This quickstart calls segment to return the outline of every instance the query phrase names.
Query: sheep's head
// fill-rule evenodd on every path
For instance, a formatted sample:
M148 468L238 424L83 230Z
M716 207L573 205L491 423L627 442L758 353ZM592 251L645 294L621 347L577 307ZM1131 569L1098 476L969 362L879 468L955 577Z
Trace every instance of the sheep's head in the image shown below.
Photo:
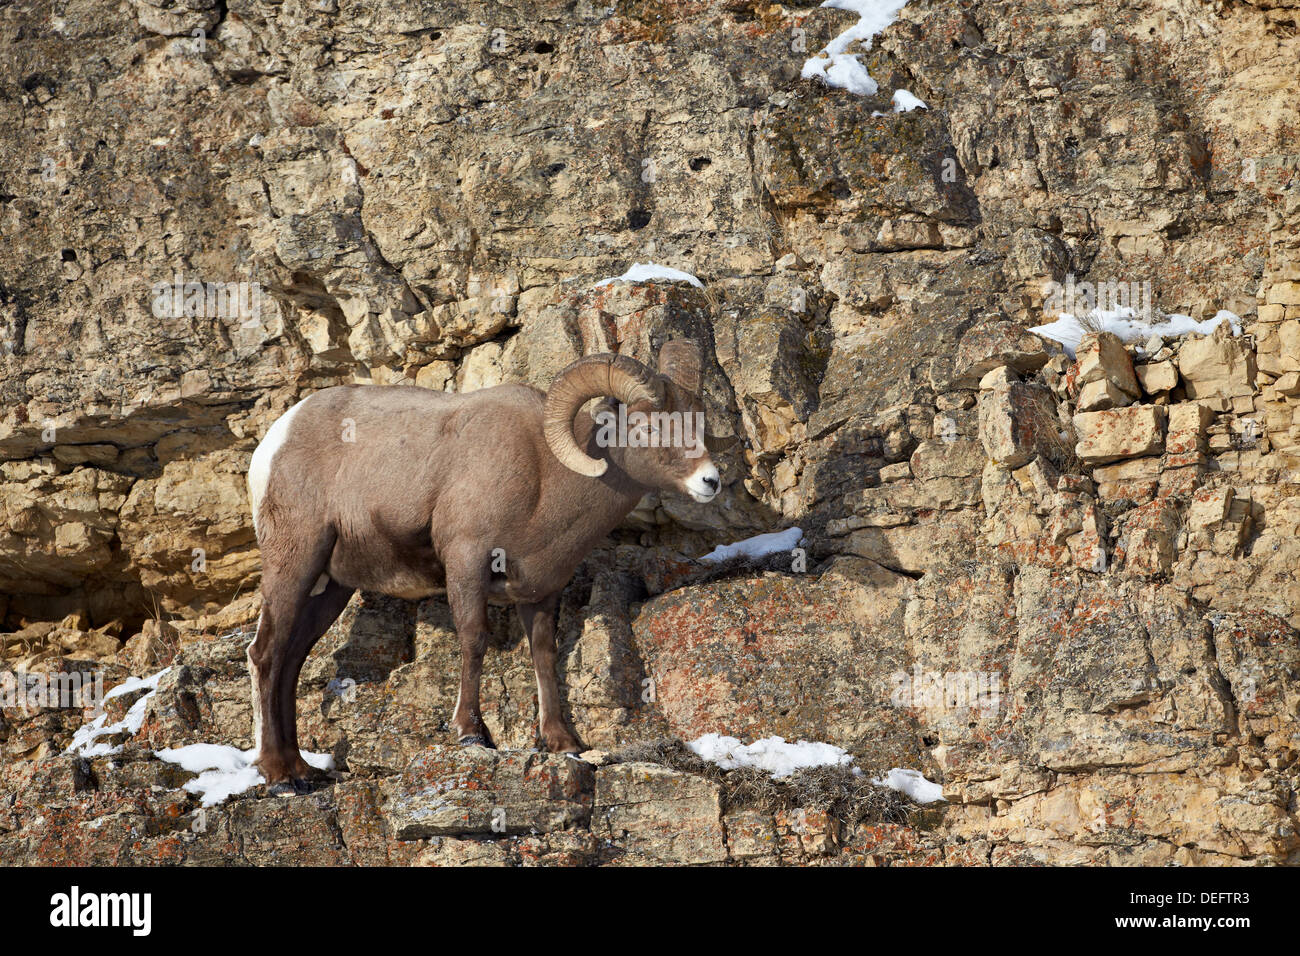
M711 462L704 440L704 408L700 393L700 350L693 342L674 339L661 348L656 372L630 357L607 354L588 356L573 363L557 377L546 397L545 434L550 448L564 465L577 473L597 478L605 473L611 459L633 480L647 487L683 491L701 503L711 500L721 488L718 470ZM612 398L595 407L594 444L606 450L605 457L592 457L576 443L572 422L579 409L592 398Z

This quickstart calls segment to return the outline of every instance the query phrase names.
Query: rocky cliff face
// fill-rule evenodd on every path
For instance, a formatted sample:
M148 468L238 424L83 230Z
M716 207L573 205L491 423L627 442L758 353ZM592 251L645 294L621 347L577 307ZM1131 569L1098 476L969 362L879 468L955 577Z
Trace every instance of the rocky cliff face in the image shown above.
M28 861L1166 863L1295 862L1300 651L1300 201L1295 183L1300 10L1289 0L1105 3L912 1L859 58L880 88L858 94L800 74L858 15L801 2L565 3L136 0L120 3L13 3L0 11L0 626L8 671L102 671L110 684L170 667L110 756L67 755L81 710L4 707L0 860ZM537 755L445 750L456 657L445 605L360 597L309 660L299 704L306 748L335 756L334 778L311 798L278 801L255 790L208 810L181 787L192 776L151 753L199 741L251 744L242 650L257 606L258 562L243 480L253 446L279 414L309 391L352 380L463 391L512 380L542 385L579 354L614 349L644 359L675 333L705 343L707 401L726 492L709 506L652 495L579 573L561 609L561 678L574 729L604 751L659 738L798 736L846 747L864 769L914 768L944 785L943 810L852 810L812 787L741 800L725 776L681 763L623 759L588 766ZM1146 286L1150 309L1200 322L1230 311L1212 332L1131 340L1089 334L1072 356L1026 329L1043 323L1049 282ZM518 625L502 615L485 685L486 722L503 747L531 747L536 701ZM718 574L690 561L719 543L796 524L805 530L804 552ZM650 260L694 273L703 283L595 282ZM446 810L447 788L490 795ZM894 111L902 89L928 108ZM110 700L114 719L143 692Z

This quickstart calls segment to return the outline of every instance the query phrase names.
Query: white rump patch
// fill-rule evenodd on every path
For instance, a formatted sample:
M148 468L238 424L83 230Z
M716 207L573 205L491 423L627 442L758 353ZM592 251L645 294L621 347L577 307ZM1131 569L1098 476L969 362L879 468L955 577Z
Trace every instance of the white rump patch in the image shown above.
M288 438L291 421L307 399L302 399L274 422L252 455L248 475L251 509L255 534L258 530L258 518L269 480L275 455Z

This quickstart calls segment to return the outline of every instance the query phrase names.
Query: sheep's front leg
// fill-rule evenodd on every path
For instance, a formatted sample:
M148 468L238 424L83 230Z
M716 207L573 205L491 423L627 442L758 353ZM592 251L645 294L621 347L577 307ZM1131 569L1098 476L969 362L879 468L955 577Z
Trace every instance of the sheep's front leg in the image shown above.
M540 734L550 752L580 753L582 748L564 724L561 711L556 671L557 649L555 638L555 613L558 602L558 593L536 604L522 603L516 606L529 640L538 689Z
M461 650L461 669L458 699L452 718L452 728L460 745L495 746L481 717L480 698L480 684L482 665L488 641L487 600L487 576L485 570L468 562L454 569L449 566L447 572L447 593Z

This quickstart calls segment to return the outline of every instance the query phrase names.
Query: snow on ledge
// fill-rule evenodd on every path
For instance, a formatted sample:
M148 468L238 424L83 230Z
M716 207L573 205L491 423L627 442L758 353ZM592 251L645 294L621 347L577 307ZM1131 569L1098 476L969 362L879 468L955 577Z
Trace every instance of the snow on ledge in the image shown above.
M851 764L853 760L852 754L830 744L800 740L791 744L779 736L765 738L744 746L738 738L709 733L687 743L688 747L702 758L716 764L724 770L749 767L767 771L775 778L785 777L800 769Z
M242 751L235 747L203 743L155 751L154 757L200 775L184 785L183 790L200 795L202 807L210 807L266 781L253 764L256 754L254 750ZM137 734L143 725L148 702L156 692L162 679L173 668L167 667L148 677L127 679L104 695L104 701L143 689L149 691L134 702L122 719L107 725L107 714L101 714L78 729L65 752L88 758L111 756L120 752L123 746L100 742L100 738L125 732L131 735ZM333 770L334 761L331 755L302 751L303 760L318 770Z
M157 689L161 680L172 668L167 667L154 674L144 678L130 678L115 687L104 695L103 702L142 689L148 689L146 693L132 705L122 719L112 724L106 724L108 714L101 713L92 721L78 728L64 753L74 753L86 759L112 755L121 751L122 747L99 742L99 738L125 732L134 736L143 725L148 702Z
M820 78L827 86L845 89L857 95L872 96L878 91L878 85L855 54L846 52L853 43L859 43L863 52L871 49L873 39L895 21L908 0L826 0L821 6L858 13L859 21L831 40L821 52L806 61L801 71L802 79Z
M741 556L754 560L760 559L777 553L789 551L797 547L804 534L800 527L793 527L784 531L762 534L731 544L722 545L696 560L703 563L718 563Z
M827 766L847 766L857 775L862 772L851 765L854 758L846 751L831 744L801 740L791 743L779 736L767 737L745 746L735 737L709 733L687 743L687 747L699 756L726 770L748 767L767 771L776 779L788 776L798 770ZM918 804L927 804L944 800L941 785L927 780L919 771L895 768L887 772L884 777L870 779L871 784L901 792Z
M1198 323L1187 315L1171 314L1164 316L1164 321L1154 322L1138 318L1132 308L1121 308L1113 311L1093 310L1082 317L1083 321L1071 314L1063 313L1055 321L1029 329L1033 333L1061 344L1072 359L1083 337L1094 330L1112 332L1126 343L1144 341L1154 335L1169 339L1194 333L1209 335L1225 320L1230 324L1234 336L1241 334L1241 318L1231 311L1221 310L1211 318Z
M941 785L928 780L916 770L893 768L882 778L871 779L872 784L889 788L905 794L917 803L925 804L944 800Z
M894 112L909 112L917 108L924 109L928 109L928 105L922 100L907 90L899 89L894 92L892 99L894 106Z
M154 755L165 762L175 764L199 776L185 784L182 789L201 796L201 806L210 807L224 802L228 797L242 793L266 780L253 764L257 754L254 748L244 751L234 746L201 743L156 751ZM301 751L303 759L311 766L319 770L330 770L334 768L334 761L331 755Z
M702 290L705 286L697 277L689 273L654 263L635 263L623 275L604 279L595 283L593 289L621 281L640 283L657 281L687 282Z

